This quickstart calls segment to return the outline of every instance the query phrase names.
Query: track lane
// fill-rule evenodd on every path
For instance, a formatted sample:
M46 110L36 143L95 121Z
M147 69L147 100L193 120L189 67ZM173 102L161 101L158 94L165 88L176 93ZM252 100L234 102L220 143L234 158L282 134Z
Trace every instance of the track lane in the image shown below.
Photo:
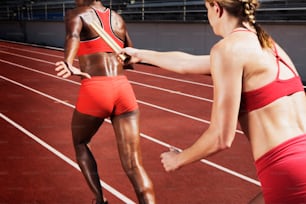
M69 164L73 163L71 170L76 167L78 168L74 158L74 153L70 133L69 121L71 117L72 111L72 107L66 107L61 104L42 96L32 92L33 91L24 91L24 88L17 86L6 80L6 88L13 89L17 92L13 93L7 93L11 99L2 103L1 110L1 114L5 113L4 117L7 117L14 122L18 124L27 131L29 131L37 140L41 140L48 145L57 150L62 154L61 159L66 158L65 162ZM82 185L79 187L88 189L82 176L81 177ZM130 183L122 178L121 185L124 186ZM40 169L40 165L36 165L34 168ZM127 190L131 195L134 193L130 190ZM121 202L117 199L112 199L116 202ZM60 179L56 181L63 184ZM18 146L16 152L20 152ZM30 103L25 103L24 101L28 101ZM23 146L26 144L21 144L19 146ZM40 152L36 152L35 154L40 154ZM91 193L87 191L90 197ZM105 138L109 140L113 138ZM66 173L70 171L62 171ZM67 162L67 159L72 160ZM87 197L88 200L92 199ZM61 171L60 167L58 171ZM43 174L39 175L43 177ZM70 183L69 184L74 180L72 179Z
M185 147L191 144L192 143L187 143L189 144L183 147ZM185 124L190 124L190 122L186 123L182 123ZM164 115L164 119L168 118ZM189 140L191 139L187 140L185 141L191 141ZM200 135L198 134L193 134L196 135ZM48 84L52 84L54 83L50 83ZM42 80L46 81L43 79L42 79ZM65 95L67 95L66 93ZM179 120L178 122L180 122ZM176 125L175 127L177 127ZM53 75L52 74L52 76L53 76ZM69 90L70 90L70 89L69 88ZM140 101L140 103L141 103L141 102ZM167 121L168 120L166 120L166 121ZM180 130L180 132L181 132L181 131ZM172 133L171 132L171 134L172 134Z
M153 148L158 150L157 151L152 152L150 152L143 151L147 153L145 154L143 155L147 155L148 154L149 157L152 157L153 153L156 153L153 158L155 158L154 162L148 160L153 160L151 159L146 159L146 165L153 166L151 167L156 166L156 165L160 167L154 167L160 170L158 171L152 171L151 174L153 174L154 182L156 182L160 188L157 189L163 189L159 191L163 191L164 193L158 195L168 195L167 192L169 193L173 191L168 191L162 186L167 186L168 184L164 182L160 182L160 175L156 176L156 174L160 174L161 173L163 175L165 174L162 170L158 159L159 153L165 150L165 148L161 147L157 148ZM189 171L181 169L183 170L178 173L179 176L172 175L166 174L166 178L168 175L169 179L167 181L171 183L173 183L173 179L177 178L177 180L181 180L180 177L185 175ZM193 177L197 176L199 178L201 178L202 177L205 171L203 173L202 168L212 168L201 165L198 164L192 165L192 167L193 168L189 167L183 169L188 169L190 172L191 168L194 171L193 167L199 165L200 172L198 172L199 176L196 174L198 173L194 173L192 177ZM145 117L143 124L151 124L155 123L151 121L150 118L152 119L152 117ZM184 185L185 180L184 178L182 182L179 182L175 181L174 183L178 184L177 185L176 189L180 190L182 184L183 187ZM141 105L142 115L142 119L144 115L145 116L152 116L147 114L143 111L149 109L145 106ZM142 138L142 144L149 144L148 146L148 147L151 151L152 147L150 148L149 146L152 146L151 142L146 140L143 140ZM181 124L180 126L178 122L178 126L174 125L172 128L171 126L169 132L172 133L170 132L174 133L173 129L179 129L177 128L179 125L180 129L179 127L180 130L182 125ZM178 196L178 198L175 198L181 201L184 200L185 200L185 202L187 197L182 196ZM196 131L204 130L203 125L204 124L194 124L197 126L202 126ZM186 127L187 132L189 132L189 128L190 129L194 129L194 127L189 127L188 129L188 125L183 127L185 128ZM203 201L203 197L195 194L191 197L199 196L199 203L202 198ZM161 125L157 125L157 129L159 127L163 124L164 120L160 120L159 123ZM162 198L163 202L165 198L166 201L168 197L171 198L170 193L169 196L165 196ZM94 144L98 143L100 141L101 137L99 137L99 138ZM202 184L198 184L198 186L205 186L205 183L200 183ZM203 178L205 180L210 179L208 175L208 178L207 176ZM158 120L159 117L160 119L160 114L156 114ZM104 145L103 144L101 145L97 145L97 149L98 148ZM193 194L192 192L188 192L185 194L189 194L189 195ZM177 137L173 137L174 140L178 140ZM249 195L250 197L250 193L246 193L245 195ZM215 185L218 186L219 188L223 188L219 185ZM57 89L57 92L61 92L63 90L59 91ZM170 121L174 121L174 119L170 119ZM236 183L244 183L240 181ZM140 93L138 90L136 94ZM150 110L149 112L155 112L151 110ZM143 129L143 125L142 124L141 129ZM256 190L259 190L257 189L259 188L255 187ZM195 136L198 136L198 134L195 134ZM232 160L236 160L238 158L236 158ZM218 201L218 197L213 199L217 199ZM150 126L151 125L148 125L148 129ZM180 172L185 172L181 174L180 173ZM249 184L246 183L247 187ZM238 180L234 178L233 180ZM152 131L154 130L151 127ZM158 131L158 130L159 129L155 130ZM155 173L158 172L160 172L159 173ZM223 182L219 183L222 184L222 183ZM206 194L205 198L207 196ZM110 171L105 171L108 172ZM196 181L191 181L194 182Z

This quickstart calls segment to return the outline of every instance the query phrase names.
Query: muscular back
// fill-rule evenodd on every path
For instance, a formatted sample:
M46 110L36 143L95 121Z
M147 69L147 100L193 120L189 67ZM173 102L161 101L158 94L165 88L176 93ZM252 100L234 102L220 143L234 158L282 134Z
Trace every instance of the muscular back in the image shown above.
M106 9L100 2L94 2L89 6L84 6L78 7L68 12L66 18L66 35L65 54L65 58L67 62L72 63L73 59L76 55L79 47L80 40L83 41L93 39L98 37L98 34L87 25L80 17L82 15L95 9L103 11ZM119 62L115 53L105 52L99 52L97 53L83 55L79 57L79 65L81 70L93 76L114 76L122 74L123 70L123 65ZM124 20L116 13L113 10L111 13L111 23L112 29L115 35L124 42L124 46L133 46L127 32Z
M268 104L252 111L247 114L241 116L239 121L244 132L250 139L254 157L256 159L272 148L291 138L306 133L306 101L304 92L299 91L292 94L280 97ZM244 51L238 54L242 59L246 59L243 64L244 66L243 73L242 90L244 92L258 89L267 85L277 78L285 80L294 77L294 73L297 73L293 64L289 57L280 46L275 43L279 55L288 65L283 64L285 63L279 61L279 69L276 57L272 50L273 49L262 49L258 43L256 35L242 33L238 33L236 36L238 41L242 43L242 45L247 44L246 49L239 49ZM288 64L293 69L289 70ZM279 71L279 76L277 76L278 69ZM276 92L280 90L273 90Z

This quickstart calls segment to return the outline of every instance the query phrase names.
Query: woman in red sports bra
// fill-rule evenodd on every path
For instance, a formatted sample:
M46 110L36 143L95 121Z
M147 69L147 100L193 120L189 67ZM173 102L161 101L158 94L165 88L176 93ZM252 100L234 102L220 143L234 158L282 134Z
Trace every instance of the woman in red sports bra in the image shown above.
M144 204L155 204L155 197L153 185L142 164L140 148L139 121L139 110L133 90L124 73L125 65L122 64L117 55L98 35L87 23L82 17L87 14L93 14L97 16L99 20L99 24L121 48L128 46L133 46L127 31L125 23L121 16L107 8L99 0L75 0L77 7L67 13L65 22L66 26L66 36L64 61L56 62L56 67L57 75L66 78L72 75L79 75L82 79L79 95L73 115L71 124L73 141L77 161L88 184L95 197L95 204L107 203L103 195L95 159L88 145L92 138L106 118L110 118L115 132L121 163L135 190L139 203ZM73 66L73 60L78 55L80 69Z
M258 0L206 0L205 5L207 9L209 22L215 34L223 38L212 47L210 54L210 63L207 56L197 57L175 52L160 52L130 48L124 48L123 52L133 56L132 62L142 61L157 65L170 70L182 73L192 73L211 74L214 85L214 95L210 126L193 145L181 152L172 151L161 154L161 161L166 171L173 171L190 163L194 162L231 147L235 134L238 119L243 130L250 142L260 183L263 191L249 203L284 204L295 204L306 203L306 101L304 89L299 76L291 60L285 52L255 21L255 12L259 5ZM176 68L168 62L172 60L184 64L184 60L189 63L185 69L180 67ZM203 61L201 66L199 62L200 57ZM210 70L206 67L210 64ZM182 56L181 60L176 58Z

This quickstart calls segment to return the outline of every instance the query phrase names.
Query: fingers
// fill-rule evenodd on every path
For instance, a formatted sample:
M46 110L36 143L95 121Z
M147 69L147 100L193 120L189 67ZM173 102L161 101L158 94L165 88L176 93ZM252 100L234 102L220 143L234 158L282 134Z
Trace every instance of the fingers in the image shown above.
M177 157L179 153L181 150L178 149L172 146L170 147L168 152L165 152L160 155L161 161L162 164L166 172L169 172L174 171L179 168Z
M138 49L130 47L126 47L122 49L120 54L124 54L128 56L128 63L137 63L141 61L137 56L137 51Z
M126 47L124 48L123 49L124 53L128 54L128 55L136 57L137 53L137 51L136 53L137 49L130 47Z
M64 64L62 61L58 61L60 62L56 62L55 65L56 66L55 71L59 71L63 69L65 65Z
M70 77L72 74L71 72L67 67L63 61L60 61L55 63L56 66L55 71L57 72L57 76L61 77L66 78Z
M121 56L123 54L121 53L116 55L117 59L119 62L119 63L124 65L125 62L124 61Z
M166 153L162 153L161 156L161 162L163 166L165 171L168 172L174 171L176 169L173 165L172 162L173 164L173 159L172 159L170 154L172 153L170 152L164 152Z

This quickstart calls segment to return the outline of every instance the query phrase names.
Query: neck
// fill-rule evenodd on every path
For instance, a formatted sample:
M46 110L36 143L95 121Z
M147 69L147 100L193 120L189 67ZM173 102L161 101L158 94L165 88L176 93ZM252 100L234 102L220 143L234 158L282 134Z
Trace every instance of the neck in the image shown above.
M229 29L227 34L226 36L231 34L232 33L236 31L243 30L248 30L256 33L252 27L247 24L243 23L242 23L240 24L239 24L235 26L234 26L230 29Z
M95 7L93 6L97 6L102 7L100 6L104 7L102 3L100 2L102 1L93 1L91 4L91 6Z
M238 18L229 15L225 15L223 19L219 19L223 22L220 22L219 26L220 36L224 38L225 37L231 34L231 32L235 29L243 26L242 22L239 21Z

